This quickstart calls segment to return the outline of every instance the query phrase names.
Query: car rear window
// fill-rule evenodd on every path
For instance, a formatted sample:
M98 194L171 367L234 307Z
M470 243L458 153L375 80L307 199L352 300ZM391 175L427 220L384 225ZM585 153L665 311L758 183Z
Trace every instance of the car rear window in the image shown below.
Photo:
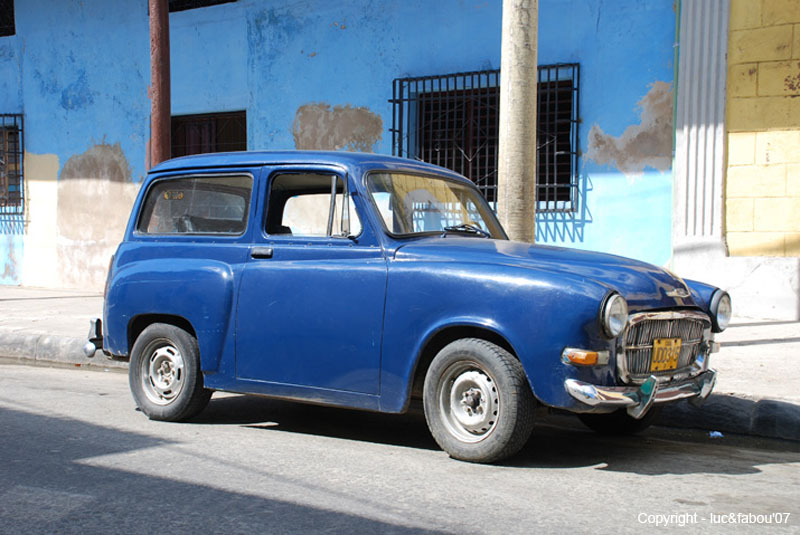
M236 235L242 234L246 230L253 180L250 175L227 175L225 176L194 176L160 180L152 185L144 202L137 229L144 234L213 234Z

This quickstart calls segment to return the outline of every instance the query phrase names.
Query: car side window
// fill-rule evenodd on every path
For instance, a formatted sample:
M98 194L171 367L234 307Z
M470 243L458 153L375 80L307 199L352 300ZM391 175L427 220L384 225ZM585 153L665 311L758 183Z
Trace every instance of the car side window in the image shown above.
M335 175L325 174L286 173L275 176L271 183L267 213L266 232L270 234L312 237L332 237L357 236L361 231L361 223L351 199L345 189L343 179Z
M240 235L246 230L253 180L248 174L224 176L200 176L165 179L154 183L147 194L137 227L138 232L148 234L213 234Z

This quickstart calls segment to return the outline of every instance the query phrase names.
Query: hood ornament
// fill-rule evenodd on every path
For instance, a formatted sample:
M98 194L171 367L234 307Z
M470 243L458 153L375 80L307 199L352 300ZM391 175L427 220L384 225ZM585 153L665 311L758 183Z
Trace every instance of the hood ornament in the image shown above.
M687 298L690 296L690 292L683 288L676 288L666 293L667 297L680 298Z

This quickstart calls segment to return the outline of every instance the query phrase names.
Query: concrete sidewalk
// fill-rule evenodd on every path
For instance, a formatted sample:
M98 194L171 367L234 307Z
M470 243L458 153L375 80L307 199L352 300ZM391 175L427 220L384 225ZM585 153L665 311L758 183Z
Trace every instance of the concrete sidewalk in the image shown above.
M764 321L736 318L730 327L716 339L722 343L722 351L711 357L711 366L719 372L716 388L702 409L695 409L685 402L665 406L659 425L702 429L800 441L800 322ZM126 368L127 364L109 360L99 351L92 360L83 355L82 348L89 330L89 320L102 315L103 296L88 292L0 286L0 359L9 362L48 365L62 365L107 368Z

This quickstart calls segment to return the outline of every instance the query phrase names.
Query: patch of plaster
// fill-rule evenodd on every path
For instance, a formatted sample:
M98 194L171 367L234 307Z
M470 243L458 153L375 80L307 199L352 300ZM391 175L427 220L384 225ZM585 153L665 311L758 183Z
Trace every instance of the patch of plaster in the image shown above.
M24 155L25 166L24 170L26 181L56 181L58 177L58 171L60 167L59 159L56 154L39 154L26 151Z
M57 250L60 272L61 284L66 287L102 289L109 259L122 237L139 185L130 181L131 171L129 163L118 143L114 145L102 143L92 146L82 154L71 157L64 166L58 184L57 215Z
M332 107L326 103L309 103L298 108L293 125L293 133L296 150L337 150L344 149L363 152L371 152L375 144L381 139L383 126L381 117L365 107L352 107L348 104L343 106L339 105Z
M640 124L628 126L621 136L617 137L607 134L596 124L591 127L589 134L589 144L586 157L598 164L613 166L630 178L639 177L647 167L662 171L670 170L672 159L673 125L673 108L672 83L657 81L651 85L649 92L638 103L641 119Z
M91 147L84 153L70 157L65 164L60 176L61 180L67 180L75 178L92 178L117 182L129 182L131 177L131 167L119 143L112 145L103 142Z

